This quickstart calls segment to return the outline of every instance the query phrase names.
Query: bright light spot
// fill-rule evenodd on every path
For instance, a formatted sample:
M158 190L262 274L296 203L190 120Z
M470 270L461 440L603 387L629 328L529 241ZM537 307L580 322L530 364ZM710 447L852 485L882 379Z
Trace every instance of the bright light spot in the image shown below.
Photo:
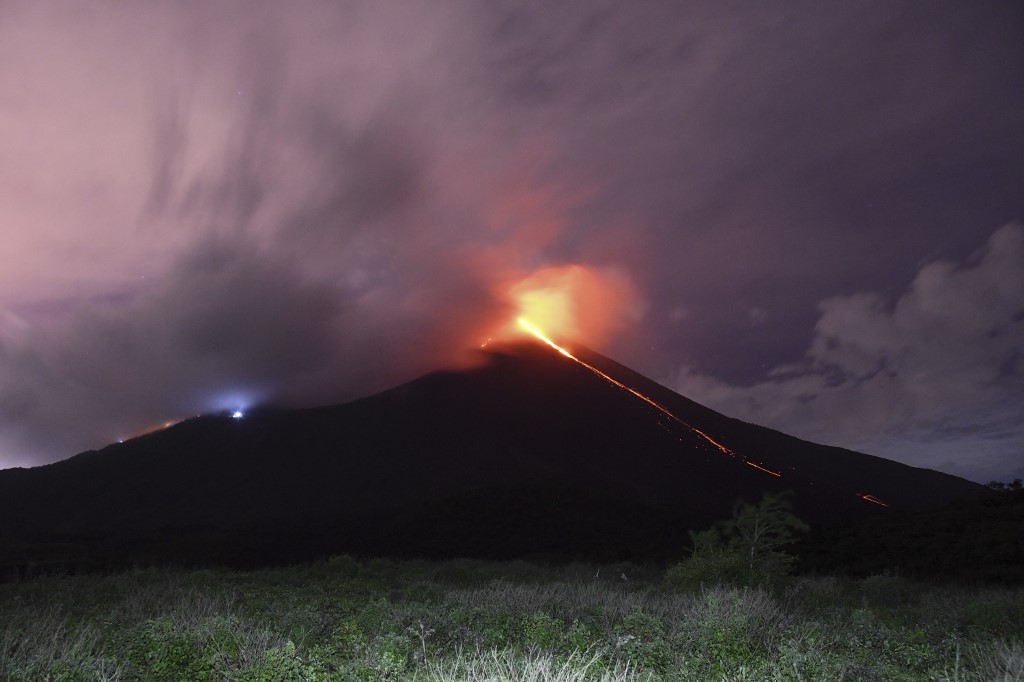
M549 338L529 322L522 317L517 320L518 325L563 355L575 361L580 362L577 358Z
M244 417L244 412L240 410L236 410L232 412L231 417L234 419L240 419Z

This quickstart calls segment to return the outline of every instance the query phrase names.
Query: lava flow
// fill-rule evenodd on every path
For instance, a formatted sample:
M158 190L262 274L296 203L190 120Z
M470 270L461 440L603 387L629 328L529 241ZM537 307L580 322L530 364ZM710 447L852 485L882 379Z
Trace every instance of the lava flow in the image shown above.
M517 321L520 327L565 357L577 363L604 380L638 398L657 410L664 415L698 436L721 452L742 462L747 465L772 476L781 478L782 474L750 460L718 442L705 433L681 419L664 406L640 392L615 379L593 366L577 357L566 349L555 342L527 320L520 317ZM890 506L873 495L858 491L857 496L866 501L884 507Z
M577 357L548 337L524 318L518 318L519 326L562 355L579 364L606 381L638 398L700 437L725 454L738 459L744 463L761 471L776 477L781 477L780 473L768 469L740 456L736 452L716 441L708 435L679 418L667 408L651 398L615 379L593 366Z

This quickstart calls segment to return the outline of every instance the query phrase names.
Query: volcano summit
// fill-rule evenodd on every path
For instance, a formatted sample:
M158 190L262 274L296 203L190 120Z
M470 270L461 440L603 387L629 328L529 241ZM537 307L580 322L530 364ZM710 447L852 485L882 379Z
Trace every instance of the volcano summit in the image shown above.
M549 555L601 558L678 556L686 543L686 531L727 516L738 497L754 502L765 492L790 491L798 516L819 525L939 505L982 488L960 478L838 448L818 445L718 414L586 348L566 349L537 332L532 339L489 345L480 351L481 363L472 369L436 372L390 390L343 405L297 410L261 409L237 418L230 414L196 417L159 431L43 467L0 471L0 561L10 565L32 562L110 563L152 561L259 563L346 552L398 555L503 557Z

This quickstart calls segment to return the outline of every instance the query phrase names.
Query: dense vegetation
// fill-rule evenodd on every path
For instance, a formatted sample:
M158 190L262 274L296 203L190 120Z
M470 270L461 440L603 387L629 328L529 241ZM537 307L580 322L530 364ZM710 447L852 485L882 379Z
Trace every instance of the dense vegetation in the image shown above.
M789 578L768 588L729 586L685 588L666 581L666 571L623 564L543 566L519 562L357 560L344 556L317 563L248 572L149 568L105 575L40 577L0 585L0 680L248 680L759 680L1024 680L1024 589L929 585L886 574L858 580L823 577Z

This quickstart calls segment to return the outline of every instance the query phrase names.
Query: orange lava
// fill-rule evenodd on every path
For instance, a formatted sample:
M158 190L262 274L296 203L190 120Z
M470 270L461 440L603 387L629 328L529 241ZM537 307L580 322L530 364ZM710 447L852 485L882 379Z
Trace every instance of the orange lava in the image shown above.
M776 477L781 477L781 473L773 471L748 460L744 460L745 464Z

